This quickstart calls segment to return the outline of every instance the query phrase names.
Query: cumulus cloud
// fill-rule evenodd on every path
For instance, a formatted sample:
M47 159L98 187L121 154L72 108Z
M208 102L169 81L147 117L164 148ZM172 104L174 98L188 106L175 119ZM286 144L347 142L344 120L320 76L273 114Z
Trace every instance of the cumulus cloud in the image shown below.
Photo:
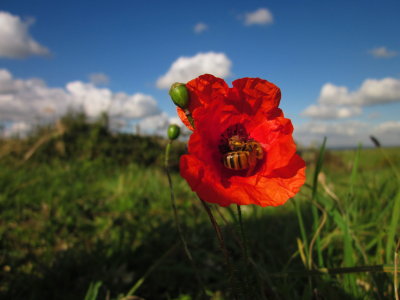
M398 55L398 52L393 50L390 50L383 46L382 47L378 47L371 50L369 52L371 55L377 58L390 58L394 57Z
M400 121L390 121L379 124L374 130L374 133L379 135L382 134L397 134L399 138L398 140L400 140Z
M245 15L244 24L248 26L253 25L263 25L272 24L274 20L272 14L268 9L264 8L262 8L250 13L246 13Z
M374 146L370 139L371 135L375 136L383 146L400 146L400 121L389 121L376 125L366 122L346 120L348 121L334 122L315 121L307 122L295 127L294 136L297 142L302 145L308 146L314 144L321 144L325 136L327 139L328 147L355 147L361 144L366 147Z
M111 105L113 96L112 92L108 89L104 88L98 88L90 83L85 83L78 81L74 81L66 85L66 96L70 98L68 102L73 107L83 111L90 117L95 117L99 115L103 112L107 112Z
M77 81L68 83L65 88L49 88L44 81L36 78L23 80L14 78L10 72L4 69L0 69L0 121L13 123L24 122L28 124L32 124L38 121L53 121L70 110L74 110L83 111L90 118L98 117L102 112L107 112L110 118L128 121L129 120L138 120L161 113L156 101L152 96L139 93L130 95L125 93L115 93L106 88L98 88L94 84Z
M198 53L197 55L190 57L179 57L171 66L167 73L157 79L156 86L161 89L167 89L175 82L186 82L198 76L206 73L210 73L218 77L226 77L230 75L232 63L224 53L206 52L208 53Z
M370 105L400 101L400 79L390 78L385 78L380 80L373 79L369 79L365 80L360 89L354 95L355 99L359 101L363 105Z
M107 85L109 82L110 81L109 78L106 74L102 73L91 73L89 76L89 81L95 85Z
M29 35L29 27L35 23L33 19L23 21L19 16L16 16L4 11L0 11L0 57L15 58L24 58L33 55L47 55L50 53L48 49L37 42Z
M138 128L140 128L140 132L146 134L150 133L154 134L165 135L168 127L171 124L170 119L168 115L164 112L162 112L162 113L142 119L141 121L137 123Z
M360 115L362 112L361 108L356 106L350 107L338 107L330 105L311 105L302 112L301 115L315 119L338 119L349 118L355 116Z
M194 32L198 34L199 34L203 32L208 29L208 26L204 23L201 22L197 23L194 27Z
M311 121L313 122L308 122L295 127L294 135L296 140L301 144L307 146L316 143L321 143L325 135L328 139L328 145L336 147L351 147L356 146L359 142L369 144L369 133L371 130L367 123L356 121L332 122L321 122Z
M357 90L351 91L345 86L337 86L331 83L324 84L322 88L316 105L311 105L302 112L302 115L308 117L316 119L335 119L348 118L362 114L362 107L400 101L400 79L393 78L387 77L389 78L377 79L366 79Z
M191 131L184 125L178 117L171 117L167 114L164 111L159 114L155 115L144 118L135 124L136 132L140 132L140 134L155 134L161 136L166 136L169 125L174 124L180 126L180 137L184 138L190 135Z
M321 89L320 95L318 101L319 103L326 104L332 104L332 105L336 104L340 105L351 104L352 101L349 96L350 94L347 87L343 86L337 86L333 84L329 83L326 83Z
M15 137L13 136L21 137L25 136L31 129L31 124L25 122L19 121L21 122L13 122L4 127L2 134L5 137Z
M306 123L300 126L297 130L300 134L301 133L322 134L323 135L331 134L343 136L354 136L360 132L360 130L364 130L368 127L368 123L357 121L347 121L339 123L335 122L330 123L324 122L312 122Z
M400 101L400 79L393 78L387 77L389 78L377 79L366 79L358 90L353 91L349 91L347 87L341 86L336 86L330 83L325 84L322 88L318 102L322 104L343 105L356 105L363 106Z
M51 115L58 111L65 112L70 101L70 97L63 89L57 88L49 88L42 80L35 78L24 80L12 78L12 75L5 69L0 70L0 120L15 121L28 121L32 122L36 119L48 118Z
M128 95L124 93L119 93L114 95L112 105L109 109L111 116L116 116L131 119L139 119L151 116L160 113L156 100L152 96L139 93L132 95Z
M400 144L400 122L398 121L387 121L385 122L380 124L373 128L372 133L373 136L378 139L382 146L399 146Z

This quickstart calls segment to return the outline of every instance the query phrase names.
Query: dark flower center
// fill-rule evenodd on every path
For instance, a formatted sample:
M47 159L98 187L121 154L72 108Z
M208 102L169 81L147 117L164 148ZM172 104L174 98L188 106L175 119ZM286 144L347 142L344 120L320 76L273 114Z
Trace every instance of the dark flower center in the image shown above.
M227 169L236 171L249 170L253 171L259 160L263 159L264 154L261 145L256 141L250 138L249 135L243 125L239 124L235 124L227 128L221 135L219 146L219 150L222 155L221 160L222 163Z
M233 150L230 147L230 141L232 137L236 137L238 141L239 140L245 141L249 139L249 136L246 130L242 124L234 124L227 128L221 135L219 145L219 150L221 154L224 154L229 152Z

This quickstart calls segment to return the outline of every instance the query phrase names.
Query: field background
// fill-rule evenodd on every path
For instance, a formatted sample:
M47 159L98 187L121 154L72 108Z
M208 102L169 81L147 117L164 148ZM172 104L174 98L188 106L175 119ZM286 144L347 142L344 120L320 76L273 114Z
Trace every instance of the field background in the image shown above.
M1 139L0 151L0 298L5 299L208 299L233 299L232 292L245 299L395 299L394 262L396 244L399 239L400 191L399 184L400 148L333 150L320 148L298 149L307 164L307 183L296 197L283 206L274 208L242 207L243 223L249 260L244 260L236 207L221 208L210 206L223 232L236 272L236 291L232 291L227 270L212 227L199 200L180 176L178 170L179 155L185 152L185 143L176 141L172 148L170 167L181 226L207 295L202 294L202 289L180 243L174 220L167 177L163 166L166 141L163 137L147 137L109 132L107 115L93 123L89 123L84 115L70 113L55 125L38 127L30 137ZM316 275L315 269L325 273Z

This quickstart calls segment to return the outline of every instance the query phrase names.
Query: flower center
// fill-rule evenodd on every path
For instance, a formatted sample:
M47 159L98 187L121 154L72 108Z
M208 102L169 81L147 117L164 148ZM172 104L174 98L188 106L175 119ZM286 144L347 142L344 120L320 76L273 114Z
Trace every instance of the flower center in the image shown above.
M222 155L222 164L228 169L236 171L247 170L253 171L259 160L263 159L264 153L260 144L256 141L250 138L242 124L236 124L229 127L221 136L219 146L219 150Z

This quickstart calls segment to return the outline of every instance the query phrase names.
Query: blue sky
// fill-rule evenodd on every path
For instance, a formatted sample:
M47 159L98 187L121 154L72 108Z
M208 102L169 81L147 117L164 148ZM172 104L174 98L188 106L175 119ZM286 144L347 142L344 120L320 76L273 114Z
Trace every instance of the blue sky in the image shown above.
M4 75L0 79L0 121L5 124L9 132L28 129L37 118L27 114L33 111L43 119L50 118L42 111L50 111L55 115L63 113L67 104L79 105L93 117L103 108L116 104L111 110L116 122L128 130L131 122L138 122L147 131L161 130L176 114L166 89L156 82L164 76L166 81L180 76L189 81L191 75L205 70L225 78L228 83L240 77L261 77L278 85L282 91L281 107L294 122L297 142L305 144L320 140L327 134L330 146L355 146L359 141L368 146L370 133L380 137L385 145L400 144L400 38L399 1L214 1L96 1L96 4L82 1L33 1L3 0L0 5L0 27L0 67ZM12 35L4 33L6 27L13 31Z

